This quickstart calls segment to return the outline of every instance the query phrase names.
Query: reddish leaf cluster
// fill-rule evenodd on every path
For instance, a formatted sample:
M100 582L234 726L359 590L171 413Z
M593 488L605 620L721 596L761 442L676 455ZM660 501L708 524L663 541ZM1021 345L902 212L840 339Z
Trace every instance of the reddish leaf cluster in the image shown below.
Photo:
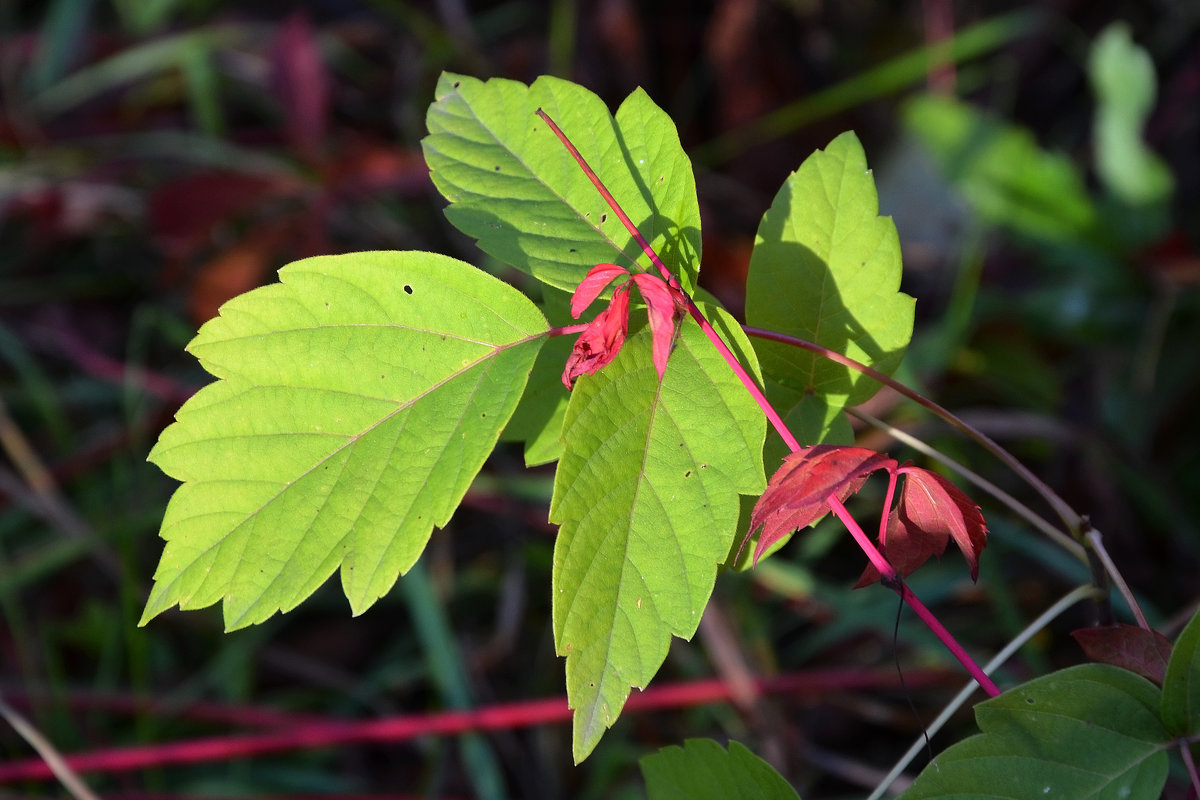
M904 475L900 497L880 538L880 549L901 576L906 576L932 556L940 557L952 537L965 556L973 579L977 577L979 555L986 544L986 524L977 506L951 482L935 473L909 465L900 466L888 456L863 448L818 444L792 452L768 482L768 487L754 508L747 537L762 527L754 554L754 561L782 538L813 523L830 510L829 497L836 496L841 502L859 490L871 473L883 469L894 483ZM856 585L864 586L881 579L878 570L869 564Z
M646 273L630 274L625 268L611 264L599 264L591 269L574 292L571 303L571 315L577 319L615 278L628 277L614 292L610 303L580 334L566 363L562 377L565 386L570 390L579 376L593 374L614 360L625 340L628 326L630 286L635 284L647 306L653 343L652 357L659 379L663 378L674 338L677 320L681 317L686 301L681 291L657 276Z

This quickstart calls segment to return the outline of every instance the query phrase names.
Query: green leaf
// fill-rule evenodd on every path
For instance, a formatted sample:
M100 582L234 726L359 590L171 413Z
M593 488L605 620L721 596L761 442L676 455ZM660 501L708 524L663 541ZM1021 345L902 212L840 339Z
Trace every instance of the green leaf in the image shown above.
M534 366L525 392L501 438L505 441L519 441L524 443L524 455L526 466L536 466L556 461L562 453L561 430L570 394L562 384L562 373L574 343L574 336L557 336L551 338L540 351ZM574 324L569 308L570 295L548 286L543 286L543 302L538 306L551 325L562 326Z
M845 133L807 159L786 181L759 226L747 282L746 316L749 324L806 339L890 374L899 365L912 333L915 300L900 292L901 258L898 236L890 218L879 217L876 188L861 145L853 133ZM756 339L770 399L809 445L825 439L844 405L862 403L878 390L878 383L806 350Z
M1197 611L1180 635L1172 651L1163 686L1162 703L1162 718L1168 729L1178 735L1194 737L1200 734L1200 611Z
M557 652L566 657L568 701L575 711L573 749L576 761L583 760L618 716L632 687L645 688L665 658L672 635L689 638L695 631L713 587L718 564L725 559L737 531L740 494L758 494L766 486L761 457L766 418L697 325L689 319L684 322L661 385L651 361L651 336L647 327L630 336L617 358L596 375L582 377L573 390L563 430L565 449L557 471L550 517L561 526L555 549L553 576L553 616ZM745 338L729 315L710 307L705 314L752 372L758 369Z
M688 739L683 747L669 746L641 759L640 766L645 780L649 800L799 800L798 794L771 766L738 742L730 741L728 752L711 739Z
M1078 168L1066 157L1042 150L1028 130L1009 124L948 97L925 96L910 101L905 110L905 125L928 149L950 181L960 188L968 202L985 222L1006 227L1024 236L1056 243L1105 242L1107 238Z
M183 482L167 507L161 533L167 543L141 623L177 604L183 609L202 608L222 600L226 628L244 627L296 606L341 566L342 585L356 615L367 609L417 560L434 526L444 526L491 450L518 401L548 326L533 304L513 288L462 262L435 254L374 252L306 259L280 270L281 282L234 298L198 334L188 348L217 380L184 404L149 456L167 474Z
M1094 137L1097 172L1110 192L1129 205L1142 205L1161 202L1171 193L1173 180L1165 164L1144 144L1142 130L1154 104L1157 86L1154 66L1150 56L1132 41L1128 25L1114 22L1100 34L1090 53L1088 67L1091 84L1097 99Z
M591 266L613 262L630 269L647 270L649 261L568 152L535 113L541 107L567 135L666 264L689 291L694 286L701 252L699 211L691 165L681 147L672 121L640 88L623 102L614 119L598 96L575 84L551 77L541 77L530 86L500 78L483 82L462 75L444 74L426 120L430 134L421 142L435 185L451 203L445 214L454 226L477 240L483 251L556 287L572 292Z
M1017 687L976 706L976 718L982 733L950 747L925 769L902 798L906 800L947 797L1027 800L1031 798L1112 798L1156 800L1163 789L1169 765L1165 749L1172 739L1159 720L1160 691L1148 681L1125 670L1103 664L1087 664L1056 672Z

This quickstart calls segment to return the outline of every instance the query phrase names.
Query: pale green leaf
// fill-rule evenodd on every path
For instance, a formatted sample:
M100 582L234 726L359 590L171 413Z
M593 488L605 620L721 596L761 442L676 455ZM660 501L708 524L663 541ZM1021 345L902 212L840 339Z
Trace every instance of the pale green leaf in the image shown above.
M799 800L799 796L786 780L767 763L738 742L730 741L728 751L711 739L688 739L683 747L669 746L639 760L649 800Z
M1087 664L1056 672L1015 688L976 706L976 719L983 733L953 745L929 764L902 798L906 800L921 798L965 798L1027 800L1034 798L1116 800L1158 800L1167 777L1168 759L1165 749L1171 740L1158 715L1160 692L1154 685L1131 672L1104 664Z
M912 334L914 299L900 292L901 258L898 236L891 219L878 216L877 192L860 143L853 133L845 133L807 159L786 181L759 226L747 281L746 315L748 324L811 341L889 374L899 365ZM768 396L807 445L827 438L845 405L864 402L879 388L876 382L820 356L784 344L754 340L767 383Z
M573 748L576 761L584 759L619 714L632 687L645 688L665 658L672 635L688 638L694 633L714 585L717 565L725 559L738 529L739 494L758 494L766 487L761 458L766 419L698 326L689 319L684 322L661 385L652 364L648 328L630 336L617 359L595 375L582 377L572 393L563 430L565 448L556 476L550 518L561 525L555 549L553 573L553 615L557 653L566 656L568 702L575 711ZM705 311L734 351L749 355L750 347L730 317L714 308ZM743 360L753 372L758 368L752 358Z
M1154 65L1148 53L1132 41L1128 25L1114 22L1100 34L1090 53L1088 67L1092 87L1097 99L1094 136L1097 173L1114 195L1130 205L1142 205L1164 201L1172 190L1173 180L1166 166L1145 144L1141 133L1153 106L1157 89Z
M1179 735L1193 737L1200 736L1200 611L1197 611L1176 641L1168 664L1163 686L1162 717L1169 730Z
M343 587L355 614L364 611L416 562L434 526L445 525L492 448L518 401L548 326L536 307L516 290L460 261L435 254L374 252L306 259L281 269L279 282L233 299L198 334L188 348L218 380L200 391L182 407L149 456L166 473L182 482L167 508L160 535L167 541L142 623L172 606L194 610L221 601L228 629L253 624L297 605L340 567Z
M465 76L444 74L426 118L430 134L421 142L435 185L450 202L446 217L494 257L563 290L573 291L589 269L599 263L616 263L627 268L648 269L650 262L561 143L535 112L541 107L567 135L661 258L689 291L694 285L701 252L699 211L691 165L681 147L672 121L641 89L633 91L613 117L598 96L573 83L544 75L529 86L501 78L484 82Z
M561 432L569 397L569 393L562 382L562 374L574 344L574 336L555 336L540 351L532 371L527 388L501 438L505 441L519 441L524 443L524 458L527 466L536 466L556 461L562 453ZM570 295L549 286L543 286L543 302L538 306L552 326L564 326L577 323L571 318L569 307Z

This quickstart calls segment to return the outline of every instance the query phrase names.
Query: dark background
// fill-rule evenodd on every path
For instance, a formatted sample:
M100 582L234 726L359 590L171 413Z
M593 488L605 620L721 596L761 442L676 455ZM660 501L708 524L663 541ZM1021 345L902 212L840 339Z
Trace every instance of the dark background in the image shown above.
M269 281L282 264L307 255L367 249L425 249L483 264L479 251L446 223L419 150L426 109L441 70L530 81L547 72L583 83L614 107L638 85L673 116L695 167L704 220L703 283L738 314L754 230L782 181L808 155L848 128L859 134L905 251L905 290L919 299L917 329L902 377L1002 441L1097 525L1155 625L1173 637L1200 595L1199 307L1200 6L1184 2L1049 3L750 0L705 3L341 0L302 3L205 0L5 2L0 13L0 693L66 753L221 736L272 724L264 709L352 720L563 695L563 673L549 636L549 567L554 531L543 522L552 472L522 469L519 450L500 449L446 532L436 532L423 562L428 582L398 589L357 620L332 583L294 612L251 630L222 635L218 609L164 616L142 630L135 627L161 547L156 528L174 485L144 458L180 403L208 379L182 347L227 298ZM721 577L698 641L674 646L658 681L831 669L879 685L625 715L584 766L571 766L567 724L498 732L463 746L454 738L296 750L200 765L167 764L88 777L104 797L315 796L500 797L481 787L480 751L509 797L640 797L636 758L691 735L736 738L771 760L807 798L863 796L921 730L908 699L928 721L962 681L934 640L905 617L894 640L895 600L880 590L849 591L863 558L832 525L798 538L766 571ZM1103 251L1090 242L1050 242L977 214L904 121L905 101L926 91L959 95L1074 163L1095 203L1114 213L1092 157L1094 100L1086 75L1087 52L1101 29L1121 19L1155 62L1160 90L1144 136L1174 175L1174 190L1149 233ZM971 585L956 554L914 576L914 587L982 659L1086 575L1026 525L978 493L993 532L979 585ZM888 393L871 412L927 440L1045 513L1031 493L983 452ZM1095 619L1095 608L1078 608L1033 640L1001 676L1009 684L1084 659L1068 632ZM959 64L910 60L928 45L987 24L991 41ZM0 764L33 756L26 743L0 730ZM53 783L15 783L0 795L61 796ZM921 460L883 434L862 429L862 443ZM934 750L971 728L966 714ZM896 662L909 678L909 692L895 690Z

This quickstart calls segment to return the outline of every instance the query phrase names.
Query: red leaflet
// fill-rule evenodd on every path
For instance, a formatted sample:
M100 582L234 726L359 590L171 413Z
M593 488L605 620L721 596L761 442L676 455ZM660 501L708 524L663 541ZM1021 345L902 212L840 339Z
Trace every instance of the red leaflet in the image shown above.
M1162 687L1173 646L1167 638L1155 631L1129 625L1116 625L1107 627L1084 628L1071 632L1073 636L1089 658L1097 662L1110 664L1137 673Z
M986 544L987 527L980 510L960 489L947 479L930 471L907 465L897 471L904 476L903 490L897 507L889 517L885 541L880 542L883 553L902 576L906 576L932 556L941 556L951 537L963 553L973 580L978 578L978 557ZM871 565L867 565L855 588L868 585L879 579L879 572Z
M816 521L830 509L826 498L835 494L842 501L859 489L871 473L879 469L894 470L897 462L887 456L865 448L829 445L817 445L798 450L785 457L783 465L770 479L767 488L753 510L747 538L761 526L762 530L754 552L754 561L781 538Z
M628 324L629 287L635 284L647 305L653 345L653 360L660 382L663 378L674 338L676 321L681 315L686 302L681 291L668 285L662 278L645 273L637 273L615 290L610 304L580 335L565 366L562 378L564 384L570 390L579 376L596 372L614 359L624 342ZM572 295L571 310L573 318L578 318L615 278L630 275L626 269L613 264L598 264L590 270Z
M614 360L624 342L627 330L629 301L627 286L622 286L614 294L609 306L596 317L579 336L565 365L562 380L567 389L571 389L579 376L594 373Z

